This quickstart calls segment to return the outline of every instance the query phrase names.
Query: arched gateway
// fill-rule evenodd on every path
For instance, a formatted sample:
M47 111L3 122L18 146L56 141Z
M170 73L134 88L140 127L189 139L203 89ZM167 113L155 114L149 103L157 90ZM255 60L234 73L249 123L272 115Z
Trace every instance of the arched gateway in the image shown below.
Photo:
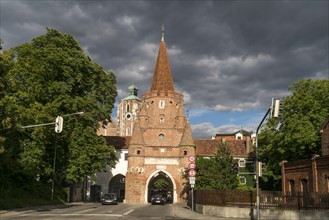
M118 202L123 202L123 201L125 197L125 176L121 174L118 174L112 178L109 183L108 189L108 193L114 193L118 196L117 197Z
M188 155L195 155L191 128L188 120L185 116L183 95L175 91L166 46L164 39L163 32L150 91L143 95L141 104L138 110L138 116L134 124L131 140L128 149L128 170L126 176L126 202L131 203L147 203L154 188L154 184L157 180L161 179L169 182L169 186L175 203L180 203L185 202L183 198L184 190L184 184L186 180L183 176L182 170L188 166Z
M176 188L173 183L171 177L168 175L171 175L162 171L158 171L151 175L148 181L147 182L147 196L146 194L147 202L150 203L151 201L151 196L157 194L162 194L169 198L169 197L172 198L166 202L171 203L175 202L174 198L177 196L175 194L174 196L175 188Z

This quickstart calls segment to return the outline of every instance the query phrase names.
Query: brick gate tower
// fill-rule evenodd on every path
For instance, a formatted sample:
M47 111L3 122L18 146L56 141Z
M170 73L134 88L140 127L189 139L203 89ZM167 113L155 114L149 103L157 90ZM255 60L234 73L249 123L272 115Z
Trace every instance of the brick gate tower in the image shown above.
M182 93L175 92L174 85L164 38L164 30L162 30L162 37L159 50L150 91L143 95L138 117L135 122L128 152L128 168L126 176L125 193L126 203L149 203L153 193L171 194L172 202L177 203L184 202L183 198L185 180L182 175L184 170L188 164L188 155L194 155L193 139L190 125L188 120L184 113L184 102ZM165 182L165 184L159 188L157 182Z

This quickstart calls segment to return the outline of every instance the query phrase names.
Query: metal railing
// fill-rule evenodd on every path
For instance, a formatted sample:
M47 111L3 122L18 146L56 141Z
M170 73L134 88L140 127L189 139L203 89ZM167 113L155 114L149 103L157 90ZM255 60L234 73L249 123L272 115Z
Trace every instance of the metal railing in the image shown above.
M329 193L316 193L312 192L302 193L297 193L284 195L279 191L261 191L259 194L259 205L260 209L273 209L310 210L329 210ZM209 190L195 190L194 195L194 203L202 205L225 206L246 207L251 208L249 207L256 208L256 191L241 191Z

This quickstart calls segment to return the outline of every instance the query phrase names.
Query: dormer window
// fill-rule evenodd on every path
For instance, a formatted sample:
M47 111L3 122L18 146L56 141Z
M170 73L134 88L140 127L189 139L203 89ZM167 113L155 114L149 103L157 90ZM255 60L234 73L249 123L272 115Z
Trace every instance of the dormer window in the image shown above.
M159 108L164 108L165 107L165 103L164 100L160 100L159 103Z
M243 135L241 133L237 133L235 136L236 140L242 140L243 139Z

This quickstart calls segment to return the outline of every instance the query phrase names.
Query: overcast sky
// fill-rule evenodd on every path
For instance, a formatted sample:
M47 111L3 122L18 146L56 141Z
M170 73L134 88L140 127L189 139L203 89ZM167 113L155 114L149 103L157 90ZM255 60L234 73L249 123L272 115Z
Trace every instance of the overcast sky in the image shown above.
M241 128L250 131L255 130L271 103L271 98L279 98L289 94L288 86L301 79L329 79L328 66L329 59L328 32L328 1L191 1L162 1L158 0L152 1L101 1L27 0L1 0L0 36L4 43L4 50L14 47L46 33L46 26L74 36L86 53L97 63L117 74L118 101L126 96L128 86L134 82L139 89L140 96L150 89L151 82L161 38L161 25L165 24L165 38L176 90L184 94L185 104L195 137L209 137L217 133L229 133Z

